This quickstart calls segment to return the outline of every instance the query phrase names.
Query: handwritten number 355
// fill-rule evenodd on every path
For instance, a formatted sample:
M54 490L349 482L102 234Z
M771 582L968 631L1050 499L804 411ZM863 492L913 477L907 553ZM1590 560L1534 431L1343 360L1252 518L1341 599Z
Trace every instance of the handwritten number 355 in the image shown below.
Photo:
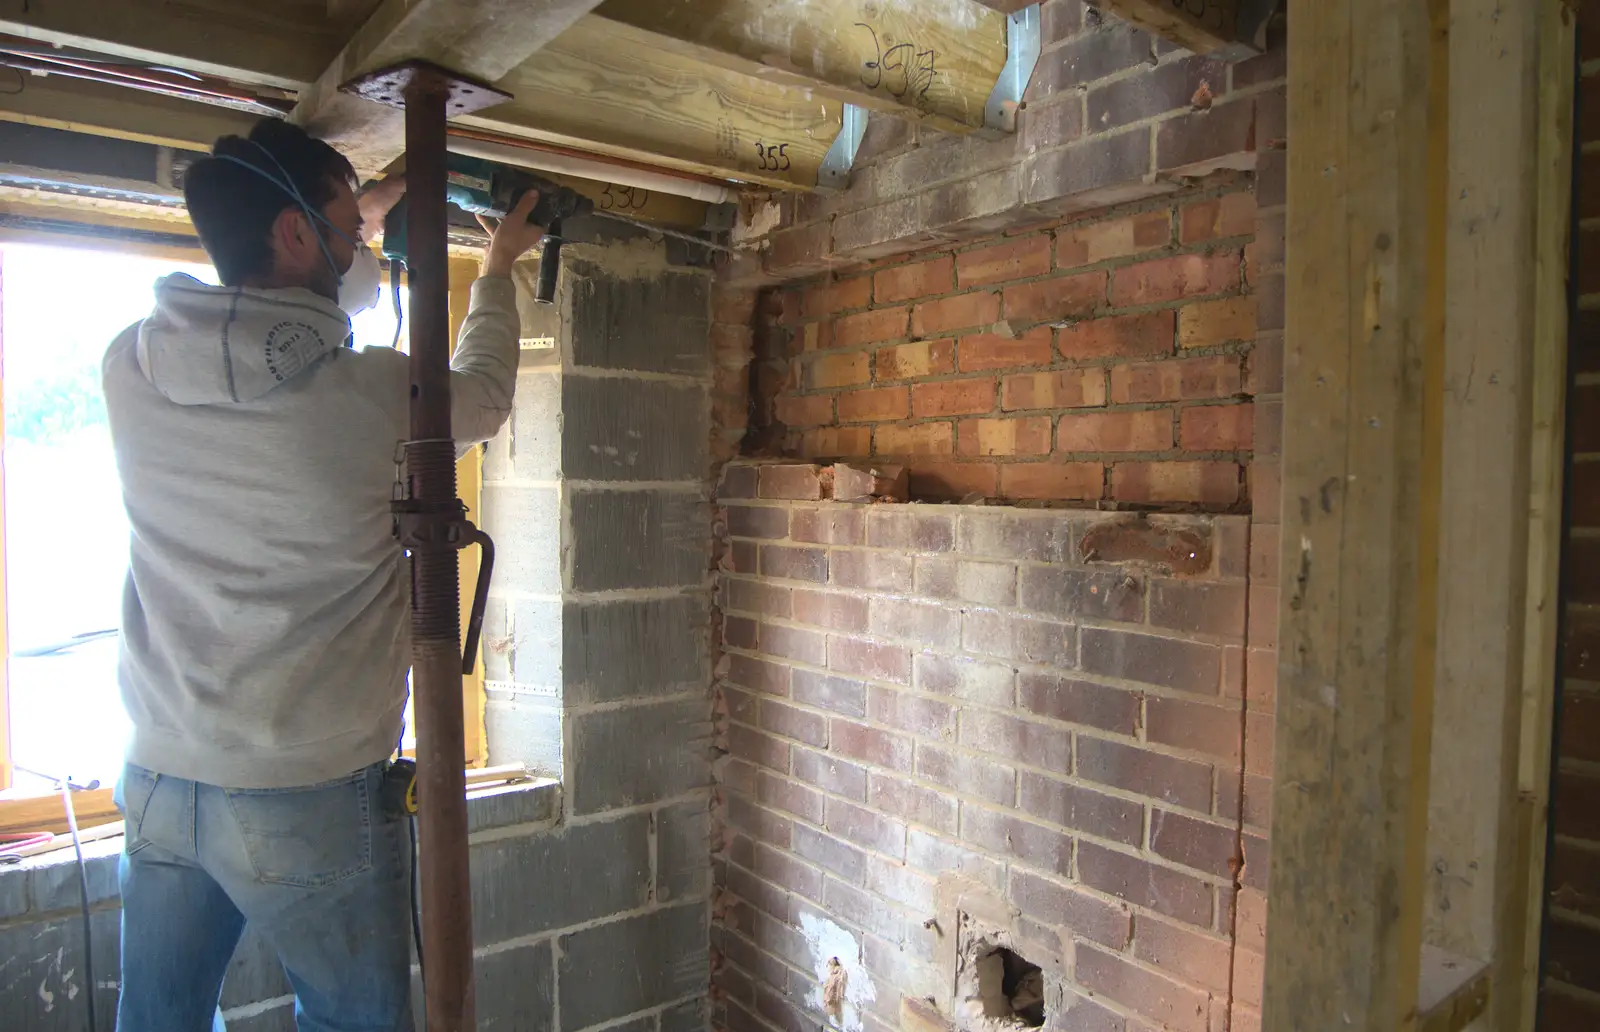
M787 144L765 145L759 141L755 143L761 170L771 171L784 171L790 169L791 161L786 152Z

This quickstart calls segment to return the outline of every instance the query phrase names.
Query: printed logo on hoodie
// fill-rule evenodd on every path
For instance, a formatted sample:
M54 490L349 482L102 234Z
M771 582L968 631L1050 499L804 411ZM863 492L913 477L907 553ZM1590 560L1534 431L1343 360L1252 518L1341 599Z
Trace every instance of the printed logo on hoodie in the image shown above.
M285 321L276 324L268 332L265 339L265 361L268 371L280 382L293 377L303 370L308 364L327 350L327 345L318 331L306 322Z

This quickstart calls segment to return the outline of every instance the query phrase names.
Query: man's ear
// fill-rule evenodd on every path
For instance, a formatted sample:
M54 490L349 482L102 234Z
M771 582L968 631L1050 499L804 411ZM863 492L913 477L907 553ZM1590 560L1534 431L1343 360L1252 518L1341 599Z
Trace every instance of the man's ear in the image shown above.
M305 264L307 251L316 246L314 234L304 213L297 206L289 206L279 212L272 225L270 237L275 261L279 266L299 267Z

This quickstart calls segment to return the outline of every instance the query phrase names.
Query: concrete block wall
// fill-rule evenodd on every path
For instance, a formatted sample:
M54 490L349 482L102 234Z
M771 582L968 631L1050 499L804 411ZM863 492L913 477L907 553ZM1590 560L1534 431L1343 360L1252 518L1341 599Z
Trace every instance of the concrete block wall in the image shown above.
M1563 546L1561 588L1564 606L1563 677L1552 800L1554 833L1548 871L1542 1021L1549 1032L1576 1032L1600 1027L1600 320L1600 134L1600 17L1590 9L1579 13L1579 111L1575 141L1580 153L1574 201L1579 224L1574 250L1579 312L1569 335L1572 393L1568 398L1570 467L1567 485L1569 524Z
M846 1029L943 1028L953 1023L956 959L974 922L1045 970L1048 1029L1254 1029L1259 1023L1273 717L1247 708L1249 522L1244 516L1150 516L992 506L854 505L821 501L794 476L759 480L752 465L729 466L719 494L730 539L719 595L724 657L717 670L718 718L722 736L714 914L714 1021L733 1032L801 1032L827 1020ZM848 974L845 1006L829 1011L819 990L836 958Z

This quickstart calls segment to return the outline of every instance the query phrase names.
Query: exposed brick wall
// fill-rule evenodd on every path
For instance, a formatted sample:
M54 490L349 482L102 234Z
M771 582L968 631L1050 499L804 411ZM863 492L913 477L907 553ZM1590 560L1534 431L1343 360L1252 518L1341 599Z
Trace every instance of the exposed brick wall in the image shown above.
M1269 324L1282 301L1258 296L1260 286L1282 287L1256 239L1257 197L1248 181L1178 199L1164 199L940 250L879 260L857 273L813 280L782 290L782 323L765 335L770 350L783 349L789 376L757 421L769 423L788 454L822 459L875 457L909 464L914 498L957 498L970 494L1018 500L1112 501L1225 510L1243 503L1254 432L1252 396L1261 385L1254 353L1262 304Z
M1239 516L1152 516L974 506L856 505L810 500L820 493L808 466L776 469L731 465L719 493L729 538L720 590L725 654L718 668L719 821L714 918L714 1022L734 1032L810 1032L824 1013L818 985L838 955L853 985L871 984L874 997L841 1017L869 1030L938 1027L951 1012L950 973L958 947L955 892L988 893L1020 911L1006 940L1047 972L1049 1029L1223 1030L1257 1027L1263 941L1272 715L1242 710L1246 690L1248 522Z
M1579 17L1581 75L1577 140L1581 153L1575 200L1581 228L1575 249L1580 311L1569 338L1574 388L1568 399L1570 474L1566 489L1570 526L1563 544L1562 594L1565 605L1564 676L1552 804L1555 835L1548 873L1549 909L1545 931L1543 1025L1550 1032L1575 1032L1600 1027L1600 321L1600 197L1600 70L1591 62L1600 57L1600 18L1588 8Z

